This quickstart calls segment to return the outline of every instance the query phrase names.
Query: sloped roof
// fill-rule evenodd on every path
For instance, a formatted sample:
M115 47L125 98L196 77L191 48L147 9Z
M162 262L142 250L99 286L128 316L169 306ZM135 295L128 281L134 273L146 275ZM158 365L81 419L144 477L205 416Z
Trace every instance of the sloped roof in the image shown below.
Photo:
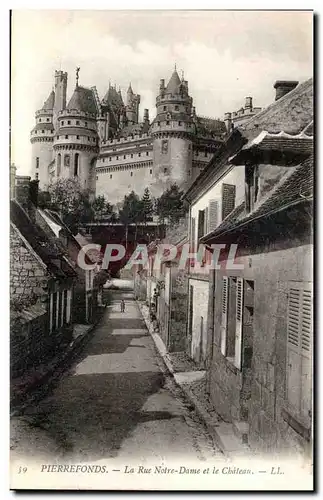
M93 91L84 87L80 86L76 87L72 96L66 108L70 110L75 109L86 113L97 114L98 113L95 97Z
M174 94L178 93L178 88L181 83L181 81L178 74L176 69L175 69L167 85L165 93L169 93Z
M119 108L117 109L124 107L124 103L122 97L119 92L118 93L115 87L113 87L109 86L109 88L104 97L102 102L105 103L109 104L113 108Z
M120 137L127 137L131 135L136 135L144 133L147 133L149 128L149 124L147 127L144 123L137 123L139 124L135 124L127 125L122 129L118 135Z
M43 110L52 110L54 107L55 98L55 94L54 90L52 90L49 95L47 99L44 103L42 109Z
M48 237L42 228L31 220L25 211L16 200L11 200L10 205L10 216L11 220L36 253L41 259L47 267L50 272L55 276L62 279L69 277L74 277L75 273L71 266L66 262L62 253L59 249Z
M313 154L299 165L293 168L292 172L286 176L284 181L280 184L274 190L271 195L267 198L251 212L247 214L245 211L245 202L242 203L232 211L216 229L201 239L202 242L208 242L213 241L217 238L227 233L231 232L252 221L283 210L293 205L296 205L305 201L309 201L313 199L313 185L314 163Z
M263 129L270 133L277 133L282 131L291 134L298 134L313 121L313 79L311 78L300 84L293 90L278 100L273 103L246 122L239 127L245 134L249 138L259 134Z
M226 127L224 121L216 119L209 118L207 117L197 116L196 119L196 126L197 132L198 134L209 135L213 135L224 134L227 132Z

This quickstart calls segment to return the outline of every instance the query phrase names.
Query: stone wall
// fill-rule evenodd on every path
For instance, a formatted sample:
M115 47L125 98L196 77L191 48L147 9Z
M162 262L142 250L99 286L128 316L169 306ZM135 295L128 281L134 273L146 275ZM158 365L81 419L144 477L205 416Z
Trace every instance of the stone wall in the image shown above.
M238 258L245 268L241 271L224 271L227 276L239 276L254 282L254 306L252 356L251 368L246 371L237 369L232 362L221 354L220 337L222 314L221 308L223 271L215 271L214 318L209 310L209 351L211 355L209 370L209 387L211 398L219 414L227 421L239 420L246 404L249 424L249 442L252 448L264 452L271 452L277 449L293 453L308 448L308 441L304 438L302 425L298 433L288 422L286 417L287 333L287 306L289 282L312 282L312 245L289 241L289 248L282 248L279 243L265 251ZM243 385L247 378L249 384Z
M48 277L47 270L41 263L23 240L15 227L11 224L10 233L10 300L16 303L26 302L35 302L39 298L47 295L43 288L47 283Z

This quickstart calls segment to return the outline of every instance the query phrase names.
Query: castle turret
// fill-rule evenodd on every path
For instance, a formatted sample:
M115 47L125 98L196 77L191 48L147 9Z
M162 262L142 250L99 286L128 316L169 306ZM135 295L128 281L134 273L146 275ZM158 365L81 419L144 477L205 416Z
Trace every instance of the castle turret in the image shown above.
M156 103L157 113L151 127L151 131L153 139L154 163L154 174L157 185L162 182L168 184L177 183L180 187L184 188L187 183L192 164L192 136L194 132L194 126L192 118L192 99L189 95L188 90L188 83L184 78L180 79L176 69L176 67L165 89L164 80L161 81L159 94L156 99Z
M73 94L66 108L58 113L57 122L57 128L55 132L54 146L55 164L55 178L77 178L82 188L95 192L95 163L98 152L97 116L99 115L99 110L97 105L95 91L78 85L78 77L77 83Z
M39 186L42 190L49 184L49 174L48 169L52 160L53 152L54 128L53 120L54 108L56 97L53 89L44 103L42 108L35 113L35 119L36 123L31 132L32 154L32 178L38 180L39 180Z
M128 124L137 124L139 120L139 113L140 95L136 94L134 94L130 82L127 92L127 96L126 113Z
M57 116L60 111L66 108L66 103L67 81L67 72L59 71L55 71L55 98L53 107L53 121L54 127L56 130L57 122Z

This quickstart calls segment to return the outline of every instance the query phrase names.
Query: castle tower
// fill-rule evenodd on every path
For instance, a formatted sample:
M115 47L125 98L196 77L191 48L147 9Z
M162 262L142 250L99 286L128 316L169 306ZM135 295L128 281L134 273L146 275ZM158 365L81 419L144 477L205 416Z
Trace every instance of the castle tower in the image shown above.
M126 111L126 115L128 123L129 124L138 124L139 118L139 113L140 95L136 94L134 94L130 82L127 92Z
M97 117L99 113L94 89L89 89L78 85L78 69L77 71L76 86L73 94L66 108L57 113L57 128L55 132L54 145L55 171L55 178L75 178L79 180L80 184L83 189L89 189L94 195L96 178L95 173L95 166L98 148Z
M49 166L52 161L53 153L54 127L53 118L55 99L55 92L52 90L42 108L35 113L35 117L36 123L34 128L32 129L30 138L32 146L32 178L38 180L40 189L45 189L49 182Z
M189 95L188 90L188 82L184 78L180 79L176 67L166 87L164 79L161 80L159 94L156 99L156 103L157 113L151 127L151 134L153 138L153 169L155 189L151 189L157 193L161 186L168 186L175 182L180 188L185 188L189 178L192 164L192 136L194 133L194 126L192 118L192 99Z
M57 116L60 111L66 108L66 103L67 81L67 72L59 71L55 71L55 97L53 109L53 122L55 130L57 126Z

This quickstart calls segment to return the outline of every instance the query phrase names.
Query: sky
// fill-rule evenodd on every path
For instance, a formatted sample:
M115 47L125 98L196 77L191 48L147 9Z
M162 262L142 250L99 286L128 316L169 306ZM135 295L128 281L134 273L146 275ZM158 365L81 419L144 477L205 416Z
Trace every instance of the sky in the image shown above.
M68 72L67 100L75 88L75 68L80 67L79 84L87 87L96 86L101 99L104 95L110 83L120 86L124 98L130 81L134 92L141 94L140 114L142 118L144 107L149 109L151 120L155 115L155 101L161 77L167 82L176 64L180 76L183 70L198 115L222 118L225 112L238 110L243 105L246 96L252 96L254 105L264 107L273 102L275 95L273 85L276 80L285 79L303 81L312 76L312 12L297 11L190 11L36 10L14 10L12 16L11 65L11 161L17 165L19 175L29 175L31 168L31 155L30 132L35 123L35 111L41 108L53 87L55 70L60 69Z

